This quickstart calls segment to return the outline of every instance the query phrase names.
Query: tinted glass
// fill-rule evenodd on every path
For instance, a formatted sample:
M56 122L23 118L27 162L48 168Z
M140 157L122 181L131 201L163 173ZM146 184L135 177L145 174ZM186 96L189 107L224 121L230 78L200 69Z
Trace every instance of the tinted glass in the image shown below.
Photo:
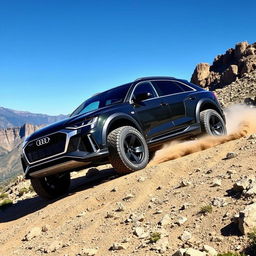
M130 83L112 89L96 95L90 98L80 105L71 115L72 116L73 116L89 112L106 106L123 102L129 89L131 85L131 83Z
M182 83L178 82L176 82L177 85L182 88L183 91L193 91L193 89Z
M148 98L152 98L156 97L156 96L155 92L150 83L146 82L144 82L139 84L138 84L135 89L133 94L133 98L139 95L140 94L145 93L149 93L152 95Z
M87 113L88 112L98 109L99 107L100 102L99 101L95 101L91 103L82 109L82 110L79 114Z
M159 95L160 96L168 95L183 92L183 90L176 84L171 81L155 81L153 82L152 82L155 88Z

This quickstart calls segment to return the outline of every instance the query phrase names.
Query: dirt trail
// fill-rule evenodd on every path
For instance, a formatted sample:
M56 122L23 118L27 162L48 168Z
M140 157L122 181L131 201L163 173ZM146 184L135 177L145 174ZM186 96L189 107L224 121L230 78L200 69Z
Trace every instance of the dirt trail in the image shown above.
M157 255L153 245L148 243L134 235L134 228L141 227L146 231L152 232L161 228L161 232L165 232L169 242L169 248L163 255L170 255L182 246L207 244L212 246L220 252L233 250L235 246L245 247L245 242L235 234L227 236L227 229L231 217L244 207L245 202L228 196L227 191L232 188L234 182L242 175L256 175L256 170L254 165L256 152L255 148L256 142L247 137L232 141L164 163L148 167L143 170L124 176L118 177L109 166L103 166L95 177L85 177L86 170L74 175L69 195L54 201L46 202L36 196L32 198L21 201L4 211L0 211L0 256L27 255L65 255L74 256L79 254L83 248L93 248L98 250L97 255ZM225 197L228 203L225 207L213 207L213 213L206 216L197 215L203 205L211 205L213 199L219 197ZM41 233L29 241L22 241L26 234L34 227L42 227L46 225L48 230ZM171 223L164 227L159 227L159 222L167 213L173 217ZM182 242L179 238L185 230L191 232L193 236L189 243ZM120 243L126 248L115 253L109 250L113 243ZM188 219L184 225L175 225L175 219L181 215ZM142 221L133 221L128 217L132 214L138 215L143 214ZM237 157L225 161L227 152L237 152ZM221 186L212 186L214 179L221 179ZM123 211L116 211L120 202L124 206ZM216 242L213 237L222 237L221 242ZM133 195L129 200L123 200L129 194ZM232 171L232 176L227 176L227 172ZM222 218L226 214L229 218Z

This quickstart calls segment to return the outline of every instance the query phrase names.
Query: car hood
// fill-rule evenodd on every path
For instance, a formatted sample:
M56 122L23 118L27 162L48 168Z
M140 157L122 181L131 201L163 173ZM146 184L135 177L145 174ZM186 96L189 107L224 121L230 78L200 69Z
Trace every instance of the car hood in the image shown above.
M103 113L104 112L109 111L109 109L115 108L118 106L116 105L111 105L113 106L109 106L92 111L91 111L87 113L71 117L65 119L46 126L36 131L27 138L28 141L33 140L50 134L58 131L72 125L73 124L87 120L88 120Z

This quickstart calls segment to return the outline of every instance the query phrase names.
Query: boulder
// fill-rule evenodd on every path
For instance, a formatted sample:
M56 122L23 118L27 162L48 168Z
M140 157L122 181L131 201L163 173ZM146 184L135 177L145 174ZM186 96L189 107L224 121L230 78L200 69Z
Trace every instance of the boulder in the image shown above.
M245 53L246 49L248 46L249 45L248 42L241 42L237 44L236 43L235 50L235 57L236 59L240 59L243 55Z
M221 85L224 85L229 84L236 80L236 78L238 74L238 66L236 65L230 65L224 72L221 77L221 82L220 80Z
M239 230L240 230L242 234L248 234L248 233L253 231L253 230L256 226L256 203L254 203L249 205L244 209L244 210L239 213L239 217L238 222Z
M206 83L206 79L209 75L210 73L210 65L207 63L201 63L197 65L192 76L191 81L191 82L201 86L204 87L205 87Z

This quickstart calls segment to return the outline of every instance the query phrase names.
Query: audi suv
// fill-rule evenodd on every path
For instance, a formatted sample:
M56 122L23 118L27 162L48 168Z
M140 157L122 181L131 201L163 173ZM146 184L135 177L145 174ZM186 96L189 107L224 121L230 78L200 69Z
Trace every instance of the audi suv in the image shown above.
M39 196L50 199L63 194L68 191L70 180L70 172L90 167L95 167L102 164L110 163L118 173L123 174L142 169L148 164L150 152L153 152L166 141L206 133L210 135L222 135L226 133L225 122L225 117L218 101L214 93L205 90L187 81L170 77L145 77L97 94L86 100L66 119L52 124L38 130L25 139L21 159L26 178L31 180L31 184Z

